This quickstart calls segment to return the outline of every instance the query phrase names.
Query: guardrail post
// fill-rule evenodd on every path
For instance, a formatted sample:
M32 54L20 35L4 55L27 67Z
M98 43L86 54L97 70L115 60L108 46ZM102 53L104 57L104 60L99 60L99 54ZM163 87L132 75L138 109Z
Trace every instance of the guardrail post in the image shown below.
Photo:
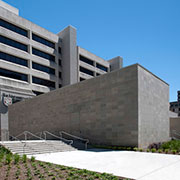
M27 141L27 132L24 132L25 137L25 141Z

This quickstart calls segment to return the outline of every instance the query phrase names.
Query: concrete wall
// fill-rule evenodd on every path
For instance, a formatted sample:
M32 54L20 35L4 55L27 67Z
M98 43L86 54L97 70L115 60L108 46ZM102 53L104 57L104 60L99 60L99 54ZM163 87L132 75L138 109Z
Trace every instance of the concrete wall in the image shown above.
M10 11L15 14L18 15L19 15L19 10L16 8L6 3L1 0L0 1L0 7L2 7L8 10L9 11Z
M169 140L169 85L164 82L142 67L138 66L138 106L139 128L139 143L138 141L139 147L147 146L152 143L156 142L160 142L164 141Z
M123 58L119 56L116 57L109 60L108 61L110 64L110 71L118 70L119 69L123 67Z
M171 137L175 137L179 139L180 139L180 117L176 117L178 118L170 118L170 135Z
M15 104L9 107L9 126L11 134L16 135L26 130L30 131L34 133L46 130L56 133L61 130L89 139L91 143L96 144L110 145L133 146L145 147L152 141L156 142L161 139L163 141L167 139L169 129L168 124L169 110L165 108L168 103L168 85L163 82L149 72L136 64L131 66L91 79L69 86L64 87L62 88L26 101ZM159 109L162 113L156 113ZM159 96L157 101L155 96ZM164 100L160 101L161 98L165 98ZM165 116L167 113L167 119Z
M174 118L178 117L178 114L174 112L170 111L169 112L169 118Z
M78 68L77 51L77 46L76 42L77 38L76 36L77 36L76 30L74 27L70 26L69 26L57 34L62 40L63 38L62 45L62 60L63 58L62 65L63 68L62 71L63 87L64 86L76 83L78 82Z
M9 128L8 111L8 106L4 104L4 98L11 98L13 103L16 101L34 97L35 96L30 89L23 89L19 88L21 87L19 82L15 85L17 86L8 86L4 84L2 85L0 80L0 137L1 135L0 139L3 140L9 140Z
M97 144L135 146L138 144L138 116L137 111L138 107L137 100L137 65L134 65L115 72L110 73L85 81L53 91L50 93L39 96L30 100L12 105L9 110L9 118L10 134L17 135L23 131L28 130L35 133L40 131L47 130L52 132L56 132L63 130L82 137L90 139L90 142ZM131 109L131 113L129 113L129 109Z

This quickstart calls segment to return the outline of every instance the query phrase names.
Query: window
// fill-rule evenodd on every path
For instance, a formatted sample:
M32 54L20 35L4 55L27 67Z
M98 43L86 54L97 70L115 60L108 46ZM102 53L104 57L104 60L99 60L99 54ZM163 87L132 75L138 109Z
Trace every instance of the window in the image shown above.
M32 38L33 40L45 45L55 49L55 43L49 41L39 36L34 34L33 32L32 34Z
M62 66L62 62L60 58L59 60L58 58L59 66Z
M28 37L28 31L23 29L8 22L1 19L0 20L0 26L10 30L17 33L26 37Z
M0 42L5 44L16 48L24 51L28 52L28 46L13 40L6 37L0 35Z
M80 60L84 62L93 66L94 66L94 62L91 60L87 58L80 55Z
M34 62L32 62L32 68L43 72L47 72L46 73L55 75L55 69L50 68L36 63Z
M102 74L96 73L96 76L98 76Z
M10 55L2 52L0 52L0 59L4 59L3 60L17 64L28 67L28 61L24 59Z
M98 68L104 71L108 72L108 68L104 66L97 63L96 66Z
M63 87L61 86L63 85L59 84L59 88Z
M63 73L59 72L59 78L62 78L62 74Z
M34 48L32 48L32 54L33 54L38 56L49 60L55 62L55 57L54 56L47 53L41 51Z
M35 91L32 92L35 94L36 94L36 96L43 94L45 94L43 92Z
M61 53L61 47L58 47L58 51L60 55Z
M55 82L54 82L47 80L39 78L33 76L32 78L32 82L36 84L37 84L49 87L50 88L55 88Z
M11 78L19 80L26 81L27 83L28 79L28 76L24 74L15 72L13 71L8 70L0 68L0 76L2 76Z
M80 81L83 81L87 79L85 79L80 77Z
M80 71L89 75L94 76L94 72L85 68L80 66Z

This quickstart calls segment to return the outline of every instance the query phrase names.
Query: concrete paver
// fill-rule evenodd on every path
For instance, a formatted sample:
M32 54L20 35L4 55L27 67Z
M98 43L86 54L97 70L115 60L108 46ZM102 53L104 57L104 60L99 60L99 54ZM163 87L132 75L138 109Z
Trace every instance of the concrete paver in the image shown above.
M55 164L59 164L93 171L110 173L119 176L141 180L180 180L180 156L176 155L170 155L154 153L135 152L129 151L70 151L68 152L63 152L47 154L41 154L35 155L36 159L38 160L55 163Z

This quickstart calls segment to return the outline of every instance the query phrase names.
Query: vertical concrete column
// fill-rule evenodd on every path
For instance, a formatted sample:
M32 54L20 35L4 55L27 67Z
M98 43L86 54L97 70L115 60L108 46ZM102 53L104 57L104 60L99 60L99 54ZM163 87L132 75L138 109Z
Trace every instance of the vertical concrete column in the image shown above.
M57 76L57 81L55 83L55 87L56 89L59 88L59 70L58 61L59 57L58 48L59 46L57 42L55 45L55 54L54 52L55 56L55 62L57 66L56 65L55 74L56 78Z
M123 66L123 58L119 56L118 56L114 58L107 61L110 63L110 72L116 70L121 69Z
M95 69L96 69L96 61L94 61L94 67L95 67ZM95 73L94 76L97 76L95 71ZM95 70L96 71L96 70Z
M62 40L62 49L61 47L62 53L62 76L63 82L62 80L63 86L64 86L76 83L78 82L78 66L77 51L76 34L76 30L74 27L70 26L69 26L57 34Z
M29 59L29 63L28 63L30 71L29 70L30 73L28 77L29 79L28 80L31 85L32 83L32 72L31 74L32 68L32 61L33 60ZM32 47L31 43L32 39L32 31L28 31L28 36L30 40L29 49L29 54L32 55Z
M8 141L9 139L9 127L8 112L8 107L7 107L3 104L3 100L2 93L0 93L0 120L1 134L0 133L1 137L1 141Z

